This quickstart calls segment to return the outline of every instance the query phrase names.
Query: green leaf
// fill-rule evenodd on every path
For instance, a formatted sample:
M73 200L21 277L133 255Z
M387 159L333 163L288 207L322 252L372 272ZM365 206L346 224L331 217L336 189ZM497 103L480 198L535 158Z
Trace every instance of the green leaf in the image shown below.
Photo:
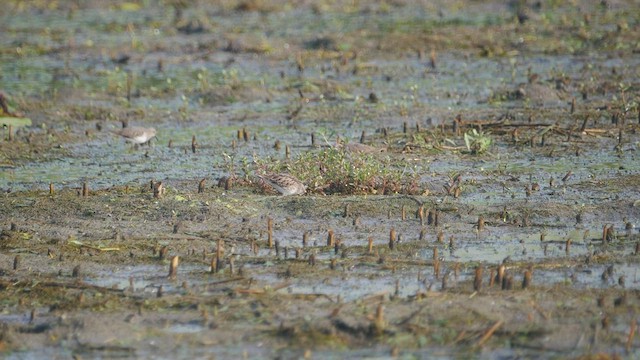
M33 124L32 123L31 119L27 118L7 117L0 117L0 126L11 126L14 128L16 128L24 126L30 126Z

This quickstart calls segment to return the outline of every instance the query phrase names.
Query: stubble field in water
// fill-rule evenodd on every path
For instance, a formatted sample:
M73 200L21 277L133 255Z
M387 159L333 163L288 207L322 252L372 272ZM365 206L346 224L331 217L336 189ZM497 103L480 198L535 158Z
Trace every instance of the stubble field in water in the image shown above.
M0 88L7 108L0 111L3 128L0 143L0 350L6 358L70 357L95 358L387 358L634 358L638 355L640 172L639 158L640 18L634 1L573 2L411 1L312 2L222 1L218 3L170 1L112 1L60 2L10 0L0 16ZM286 172L306 183L306 195L280 197L255 176L267 172ZM133 146L114 134L124 124L156 128L158 135L149 146ZM362 153L347 145L361 142L374 147ZM152 182L166 189L155 197Z

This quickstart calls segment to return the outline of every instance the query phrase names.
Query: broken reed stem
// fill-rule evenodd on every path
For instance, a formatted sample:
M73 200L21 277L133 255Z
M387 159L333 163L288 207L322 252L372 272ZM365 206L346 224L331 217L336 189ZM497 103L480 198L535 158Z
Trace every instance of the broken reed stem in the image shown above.
M335 244L335 237L334 233L332 229L329 229L328 232L326 245L330 247L333 247Z
M373 237L370 236L368 239L368 254L372 254L373 252ZM640 243L640 242L638 243L639 245Z
M389 241L388 245L391 250L393 250L395 245L396 239L396 232L394 228L391 228L389 236Z
M532 271L528 269L524 273L522 284L522 289L526 289L527 288L531 285L532 279Z
M383 334L385 326L384 315L384 308L382 304L379 304L377 308L376 307L376 312L372 325L372 331L375 336L379 336Z
M637 323L635 318L633 318L631 324L628 337L626 343L626 351L629 352L633 343L633 339L637 328Z
M222 239L218 239L216 253L216 265L215 272L217 273L222 269L222 265L223 249L224 243Z
M210 266L210 273L216 273L217 271L218 265L217 256L213 256L211 259Z
M483 268L482 266L478 266L475 270L474 285L473 283L474 289L474 291L480 291L482 286L482 280Z
M502 264L498 266L496 276L496 283L501 287L504 279L506 268L507 267L503 264Z
M177 255L171 259L169 272L168 277L168 278L173 279L175 279L177 275L177 271L179 264L179 256Z
M153 189L153 197L158 199L160 198L164 195L165 191L165 189L163 184L160 180L160 182L154 184Z
M488 329L482 337L476 344L477 347L481 346L488 341L495 332L496 331L503 325L504 321L502 320L498 320L492 327Z
M267 218L267 227L268 243L268 247L271 248L273 247L273 221L271 217Z
M54 195L54 186L52 182L50 182L49 187L49 193L50 195Z

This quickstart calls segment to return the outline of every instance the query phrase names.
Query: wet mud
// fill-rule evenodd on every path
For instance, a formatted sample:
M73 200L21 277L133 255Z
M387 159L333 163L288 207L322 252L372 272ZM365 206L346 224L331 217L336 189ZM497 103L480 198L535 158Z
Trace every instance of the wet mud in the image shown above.
M310 2L224 1L219 2L145 1L56 2L8 1L0 15L0 136L0 350L5 358L77 357L82 358L548 358L613 359L638 357L640 166L638 155L640 120L640 14L634 1L573 2L411 1ZM306 195L281 196L258 177L266 173L288 173L306 185ZM117 134L124 126L154 128L158 135L147 144L132 144Z

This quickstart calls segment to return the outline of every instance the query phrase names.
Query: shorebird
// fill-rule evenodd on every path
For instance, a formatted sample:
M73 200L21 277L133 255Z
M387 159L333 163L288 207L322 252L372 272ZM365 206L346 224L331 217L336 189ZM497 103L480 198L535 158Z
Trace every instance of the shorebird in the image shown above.
M118 135L123 137L128 142L135 143L133 144L138 145L146 143L156 136L156 132L155 128L149 128L139 127L133 126L135 127L126 127L113 132Z
M257 175L257 177L284 196L293 195L298 195L306 193L306 187L301 181L290 175L281 173L283 174L270 173L272 174Z
M379 148L364 144L353 142L355 143L338 143L336 146L337 149L343 149L348 152L352 153L356 153L369 154L385 152L387 148Z

